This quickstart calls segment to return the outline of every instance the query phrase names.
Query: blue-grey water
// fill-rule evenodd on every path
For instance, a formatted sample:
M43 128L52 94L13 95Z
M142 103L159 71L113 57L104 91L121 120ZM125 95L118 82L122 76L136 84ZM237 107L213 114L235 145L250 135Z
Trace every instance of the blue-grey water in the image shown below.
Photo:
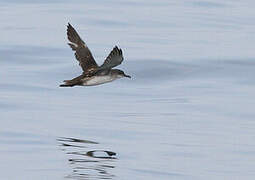
M254 179L255 143L254 99L255 95L255 2L251 0L240 1L230 0L188 0L178 1L128 0L90 1L76 0L72 1L14 0L8 1L0 0L0 117L1 121L0 132L0 179L15 180L83 179L150 180L158 179L163 180L174 179L179 180ZM90 48L99 65L116 44L123 49L125 61L119 66L133 79L121 79L104 85L89 87L59 88L59 84L64 80L80 75L81 71L71 49L67 46L66 27L68 21L73 25Z

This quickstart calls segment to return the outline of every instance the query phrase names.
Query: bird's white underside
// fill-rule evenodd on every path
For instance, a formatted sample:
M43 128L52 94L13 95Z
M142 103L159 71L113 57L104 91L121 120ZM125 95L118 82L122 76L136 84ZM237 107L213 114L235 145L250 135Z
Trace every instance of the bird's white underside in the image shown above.
M95 76L93 77L88 79L84 79L83 84L85 86L90 86L102 84L113 81L114 80L118 78L119 77L105 76Z

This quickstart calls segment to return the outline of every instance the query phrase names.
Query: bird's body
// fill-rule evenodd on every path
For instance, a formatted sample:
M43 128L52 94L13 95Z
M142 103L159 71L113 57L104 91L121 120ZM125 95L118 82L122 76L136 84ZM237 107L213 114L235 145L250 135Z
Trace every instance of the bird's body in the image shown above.
M82 85L85 86L92 86L106 83L111 82L116 79L118 78L115 78L109 75L105 75L103 76L94 76L87 78L83 79L82 81L83 81Z
M69 24L68 23L67 30L67 35L68 39L70 42L68 43L74 52L75 50L75 56L79 63L83 71L82 75L70 80L64 80L65 84L61 84L60 87L84 86L92 86L102 84L113 81L119 78L125 77L129 77L130 79L130 76L126 75L122 70L116 69L111 69L114 67L122 63L123 59L123 57L122 50L115 46L104 62L101 66L98 66L86 44L84 42L79 36L78 34L73 27Z
M94 75L88 76L84 74L75 78L71 80L66 80L64 81L66 84L59 85L62 87L69 86L76 86L74 85L81 86L91 86L98 85L106 83L111 82L119 78L121 78L121 76L116 73L112 73L116 71L117 69L113 69L111 70L106 72L106 71L99 72Z

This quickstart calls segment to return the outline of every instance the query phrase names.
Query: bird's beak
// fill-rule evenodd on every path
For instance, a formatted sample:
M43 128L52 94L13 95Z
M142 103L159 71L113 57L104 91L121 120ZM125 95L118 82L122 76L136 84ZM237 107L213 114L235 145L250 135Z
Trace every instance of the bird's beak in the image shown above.
M124 77L131 78L131 76L124 74Z

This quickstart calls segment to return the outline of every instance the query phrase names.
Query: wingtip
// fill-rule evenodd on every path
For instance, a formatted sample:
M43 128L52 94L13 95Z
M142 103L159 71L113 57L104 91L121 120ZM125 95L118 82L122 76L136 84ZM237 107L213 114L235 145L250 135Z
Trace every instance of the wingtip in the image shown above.
M68 22L67 26L67 30L73 29L73 26Z
M120 48L116 45L115 45L114 49L116 49L121 56L122 54L122 49Z

